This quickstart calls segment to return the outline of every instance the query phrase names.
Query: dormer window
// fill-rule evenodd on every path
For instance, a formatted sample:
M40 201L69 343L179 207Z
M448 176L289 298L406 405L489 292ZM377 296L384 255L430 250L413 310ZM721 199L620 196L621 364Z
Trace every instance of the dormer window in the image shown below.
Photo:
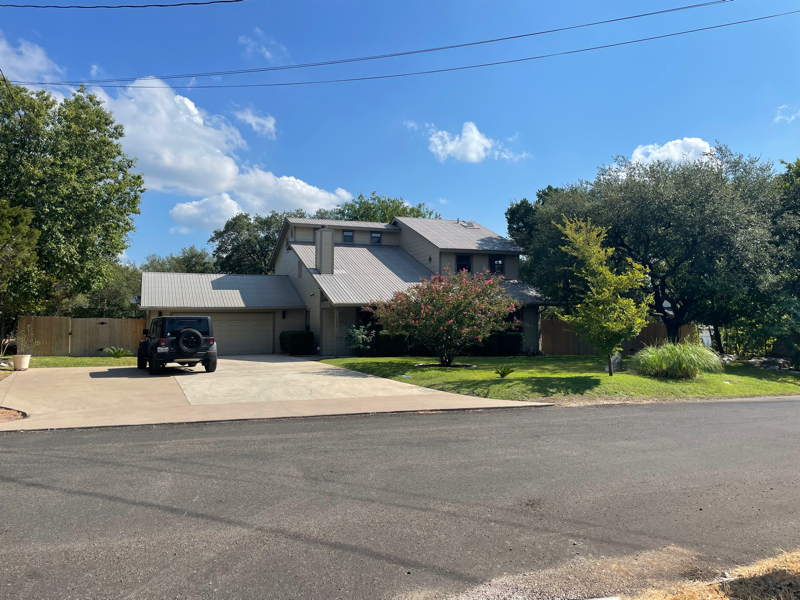
M342 234L343 239L343 243L353 243L354 241L354 236L353 231L343 231Z
M374 244L381 244L381 236L382 236L381 232L371 232L371 243Z
M489 255L489 269L491 273L503 275L504 273L504 255Z

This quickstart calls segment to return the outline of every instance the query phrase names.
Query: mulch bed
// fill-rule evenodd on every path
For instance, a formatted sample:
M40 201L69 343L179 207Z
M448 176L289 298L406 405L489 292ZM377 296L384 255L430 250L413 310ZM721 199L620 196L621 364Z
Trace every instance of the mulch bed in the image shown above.
M25 413L12 409L0 407L0 423L8 422L22 419L26 417Z

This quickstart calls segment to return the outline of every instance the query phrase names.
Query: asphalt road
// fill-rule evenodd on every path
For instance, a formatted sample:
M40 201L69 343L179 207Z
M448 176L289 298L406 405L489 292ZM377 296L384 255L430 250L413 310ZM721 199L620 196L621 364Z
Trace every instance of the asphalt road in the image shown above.
M744 562L800 545L800 402L664 404L594 408L530 409L461 413L394 415L30 433L0 433L0 598L329 598L426 597L433 592L458 592L505 573L526 572L583 558L628 554L675 544L723 561Z

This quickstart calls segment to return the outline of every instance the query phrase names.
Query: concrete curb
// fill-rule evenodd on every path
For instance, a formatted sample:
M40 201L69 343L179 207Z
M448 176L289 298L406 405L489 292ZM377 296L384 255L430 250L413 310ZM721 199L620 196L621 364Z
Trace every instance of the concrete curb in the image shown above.
M361 416L395 415L402 414L429 414L449 412L460 412L531 409L551 407L555 404L547 403L539 403L535 405L446 408L416 409L407 410L356 412L329 414L292 416L215 419L190 421L182 420L147 423L83 426L53 427L9 429L0 430L0 436L7 433L70 431L164 426L187 425L206 425L220 423L259 422L331 418ZM12 409L24 414L26 418L30 418L27 414L17 409Z

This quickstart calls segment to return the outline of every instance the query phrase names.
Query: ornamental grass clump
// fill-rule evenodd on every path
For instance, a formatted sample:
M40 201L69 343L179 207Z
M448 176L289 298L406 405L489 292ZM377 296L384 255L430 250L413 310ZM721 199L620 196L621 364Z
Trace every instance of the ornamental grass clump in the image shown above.
M677 379L682 378L695 378L702 372L722 372L724 368L722 362L716 353L699 343L684 342L680 343L665 343L660 345L645 347L633 356L632 361L633 368L640 373L648 376Z

